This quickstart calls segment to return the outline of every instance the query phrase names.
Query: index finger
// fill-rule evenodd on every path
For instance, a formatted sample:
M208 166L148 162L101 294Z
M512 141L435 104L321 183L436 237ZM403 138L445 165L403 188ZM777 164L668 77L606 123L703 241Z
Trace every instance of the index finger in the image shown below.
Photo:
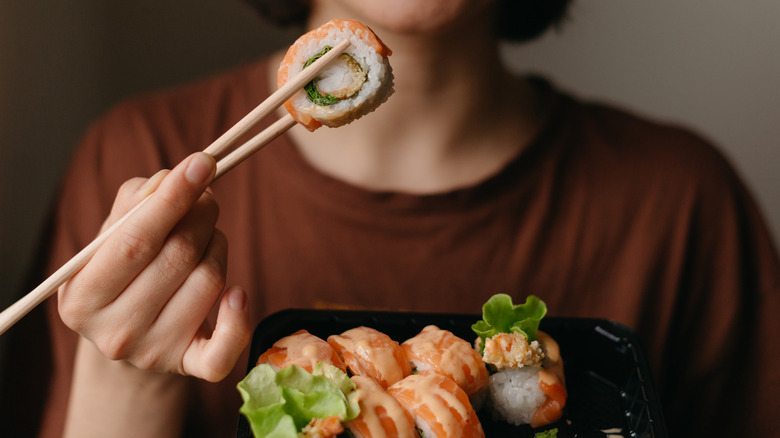
M148 198L107 240L92 259L70 283L76 289L88 291L102 291L100 300L94 297L96 303L108 304L142 271L161 249L167 236L177 223L181 220L203 193L215 176L216 164L213 157L204 153L197 153L188 157L177 166L162 180L157 188Z

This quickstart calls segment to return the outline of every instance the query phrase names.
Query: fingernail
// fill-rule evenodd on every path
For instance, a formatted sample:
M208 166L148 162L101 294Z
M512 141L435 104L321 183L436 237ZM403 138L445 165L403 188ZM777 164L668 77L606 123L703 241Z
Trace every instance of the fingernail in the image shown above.
M243 310L245 306L246 302L246 296L244 292L239 288L233 288L229 293L228 299L228 303L231 308L235 310Z
M188 182L199 185L204 183L212 176L215 165L214 158L204 153L198 153L192 157L185 172L185 177Z

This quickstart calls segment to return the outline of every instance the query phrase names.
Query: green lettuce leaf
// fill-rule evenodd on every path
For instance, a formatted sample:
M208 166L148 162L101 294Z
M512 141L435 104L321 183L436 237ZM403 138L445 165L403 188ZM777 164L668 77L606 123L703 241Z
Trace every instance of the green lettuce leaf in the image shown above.
M319 362L315 367L313 371L313 375L320 375L326 377L340 390L341 394L345 396L346 406L346 410L345 421L353 419L359 415L360 411L358 403L358 395L356 386L349 376L337 367L331 364L323 362Z
M558 430L557 428L554 428L543 431L534 433L534 438L557 438L558 434L557 435Z
M244 402L240 409L241 413L247 418L254 435L259 437L290 438L297 438L297 431L292 418L284 410L285 401L281 391L275 380L276 372L268 365L254 367L250 372L237 386Z
M297 438L298 432L314 418L337 416L346 421L356 417L359 413L356 397L355 385L344 372L329 364L319 364L312 374L300 367L295 365L276 371L270 365L262 364L252 369L248 375L236 386L244 401L240 411L247 419L255 437L290 438Z
M528 295L525 304L514 305L511 296L504 294L495 294L483 306L483 319L472 325L472 329L480 338L479 345L480 353L484 347L484 340L492 337L499 333L519 332L524 334L530 342L536 339L536 335L540 321L545 315L547 310L544 302L534 295Z

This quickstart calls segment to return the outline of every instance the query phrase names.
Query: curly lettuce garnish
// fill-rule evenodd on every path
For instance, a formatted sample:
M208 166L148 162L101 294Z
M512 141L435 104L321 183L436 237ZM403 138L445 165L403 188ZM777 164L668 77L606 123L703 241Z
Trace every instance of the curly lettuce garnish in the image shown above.
M526 336L529 342L535 340L539 324L547 311L545 303L534 295L528 295L525 304L514 305L511 296L504 294L495 294L483 306L483 319L472 325L472 329L479 337L479 351L483 352L485 339L491 338L499 333L519 332Z
M263 364L254 367L244 379L238 383L237 387L244 401L240 411L247 419L255 437L297 438L299 432L315 418L339 417L344 422L359 416L359 408L356 397L356 387L346 374L335 366L320 362L311 373L296 365L276 371L269 365Z

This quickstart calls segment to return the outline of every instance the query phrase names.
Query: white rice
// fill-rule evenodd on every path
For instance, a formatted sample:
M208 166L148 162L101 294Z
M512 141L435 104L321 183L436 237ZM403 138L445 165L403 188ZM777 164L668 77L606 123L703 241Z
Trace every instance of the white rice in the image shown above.
M530 423L537 408L542 405L547 396L539 389L538 367L522 367L524 368L505 369L490 376L488 388L491 409L494 415L499 419L515 425L528 424Z
M427 422L417 416L415 419L414 417L415 427L417 428L418 432L422 438L438 438Z
M410 361L412 368L416 370L417 372L421 372L427 370L431 368L430 364L427 362L417 360L413 359L410 359Z
M326 106L316 105L301 91L291 98L294 107L300 112L309 115L326 126L335 127L348 123L372 111L382 103L393 93L393 79L392 70L387 59L378 54L373 48L358 36L348 31L333 27L325 38L319 39L313 39L298 49L293 58L292 66L288 71L288 80L298 74L307 61L322 51L325 46L335 46L345 39L350 40L350 45L345 52L359 63L363 71L367 73L367 80L356 94L335 104Z

